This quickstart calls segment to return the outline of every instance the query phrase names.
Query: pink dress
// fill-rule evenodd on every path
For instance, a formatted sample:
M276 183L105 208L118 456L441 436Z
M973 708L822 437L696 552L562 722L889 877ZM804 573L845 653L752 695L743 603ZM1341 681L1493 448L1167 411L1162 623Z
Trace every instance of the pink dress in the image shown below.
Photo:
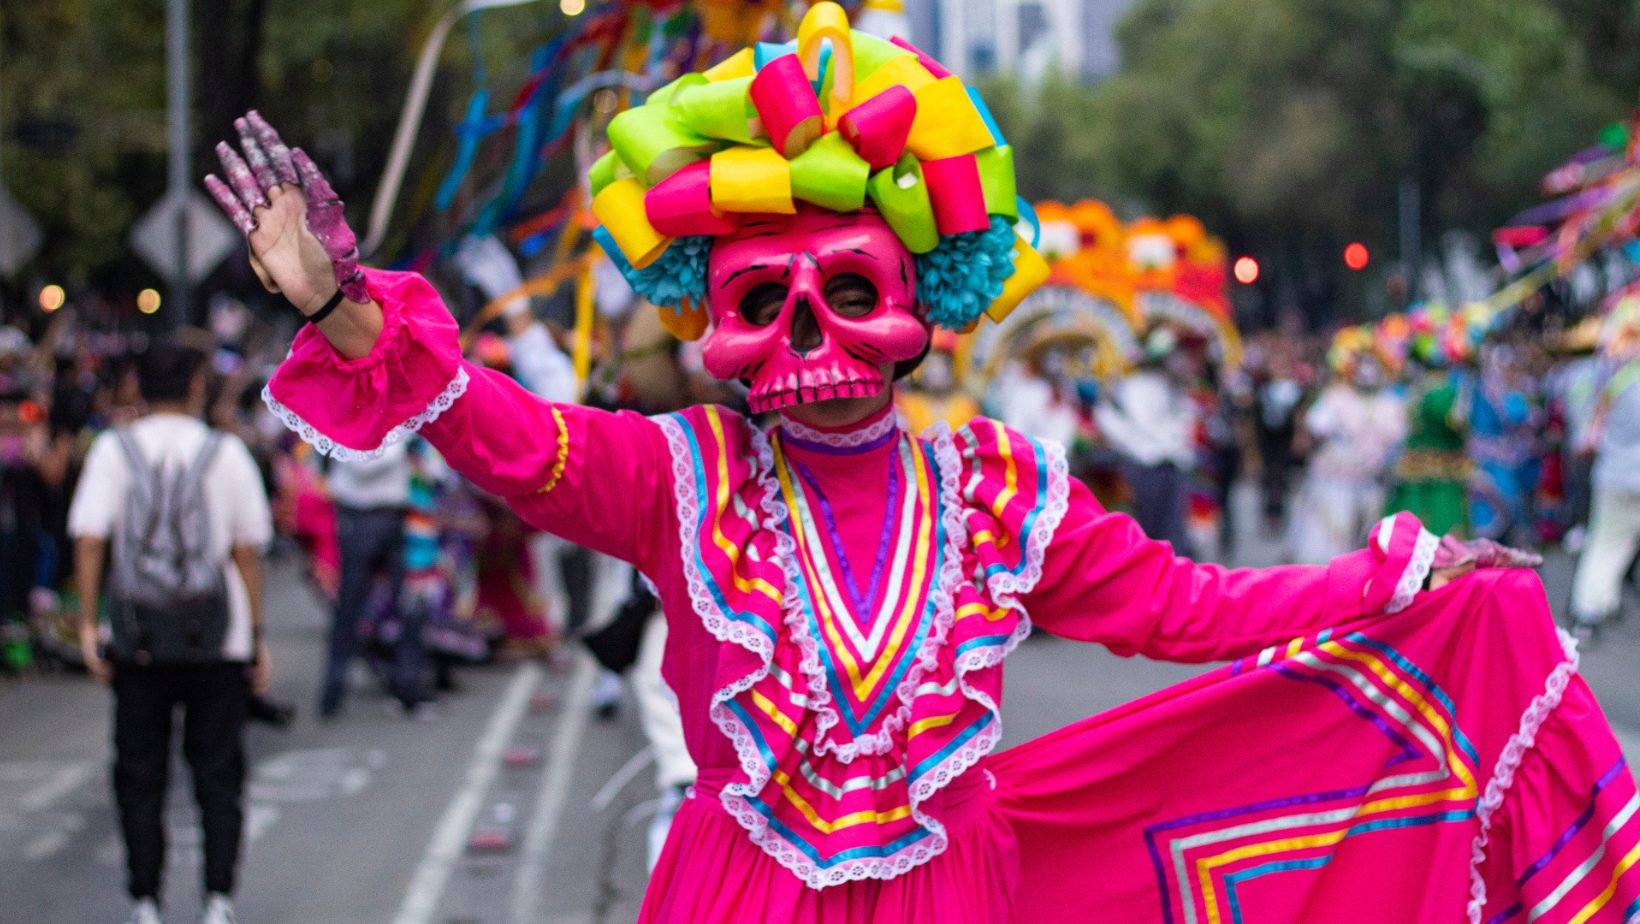
M361 453L417 429L476 484L505 498L526 521L635 564L655 583L671 623L663 674L678 698L699 781L678 814L642 907L643 922L1283 921L1508 919L1510 903L1542 891L1540 920L1577 920L1587 901L1556 917L1559 906L1613 889L1595 911L1614 920L1640 893L1622 858L1640 838L1640 825L1620 826L1595 846L1586 823L1542 862L1550 873L1521 878L1582 812L1591 788L1621 755L1548 622L1534 576L1490 573L1414 599L1432 560L1434 540L1407 514L1381 524L1366 548L1322 566L1233 571L1179 559L1067 477L1063 451L986 420L913 437L887 411L844 431L815 431L786 418L767 432L723 408L703 407L655 418L543 402L506 378L461 362L454 323L429 285L413 274L369 273L387 325L370 357L343 361L310 329L301 334L266 396L285 421L328 452ZM1191 682L999 754L1002 663L1034 624L1054 634L1172 661L1238 660ZM1611 772L1590 816L1615 822L1634 787L1626 768ZM1555 744L1553 771L1533 761L1538 733ZM1594 869L1556 896L1562 867ZM1382 903L1358 900L1369 878Z

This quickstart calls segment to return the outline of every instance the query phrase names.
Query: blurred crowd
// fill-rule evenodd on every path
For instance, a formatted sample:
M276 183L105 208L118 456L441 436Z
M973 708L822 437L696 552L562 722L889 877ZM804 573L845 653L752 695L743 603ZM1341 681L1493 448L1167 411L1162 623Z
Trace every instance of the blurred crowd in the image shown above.
M1145 331L1135 367L1119 375L1094 376L1089 352L1059 345L1014 357L973 400L940 399L953 426L975 413L989 413L1019 430L1071 446L1071 465L1107 507L1129 510L1152 537L1167 539L1186 554L1234 562L1240 505L1256 510L1266 537L1280 543L1286 561L1318 564L1357 548L1373 522L1390 512L1410 510L1435 532L1488 538L1528 548L1561 547L1580 558L1571 609L1578 631L1589 636L1619 612L1623 580L1633 573L1640 529L1640 312L1627 302L1621 310L1574 325L1517 324L1466 330L1461 317L1429 307L1374 327L1348 328L1328 336L1269 330L1247 340L1243 361L1232 368L1220 362L1224 346L1207 333L1167 324ZM953 391L944 357L924 367L901 400L921 416L929 395L948 396ZM1232 489L1243 481L1256 490L1255 505L1233 504Z
M327 719L346 709L347 689L369 676L410 715L427 715L439 692L455 688L461 665L531 657L555 659L565 638L581 638L618 669L633 663L648 612L642 582L623 567L526 526L508 508L452 471L428 442L415 436L376 452L324 457L294 434L261 399L262 388L291 344L296 319L256 311L221 295L210 302L206 326L181 330L173 338L210 356L206 396L193 413L242 439L257 462L278 529L273 557L298 563L315 604L332 616L327 655L315 669L315 711ZM92 298L0 326L0 560L0 646L6 670L82 666L68 512L87 451L99 432L135 421L143 410L132 361L151 342L141 325ZM734 400L715 391L707 378L683 372L653 311L601 327L587 348L593 363L587 402L656 414L698 400ZM489 326L473 325L466 352L475 362L507 372L547 399L577 400L576 377L567 351L572 334L523 310L510 310ZM446 288L453 305L483 303L521 283L511 257L493 243L465 256ZM601 687L603 709L611 711L621 689L610 676ZM281 674L307 673L305 666L286 666ZM276 625L286 617L274 608L269 619Z
M1329 337L1269 331L1248 338L1242 363L1230 368L1212 337L1168 324L1145 332L1135 366L1118 376L1092 376L1071 349L1052 347L1011 357L988 383L965 382L956 338L941 337L920 369L900 387L900 411L913 428L985 414L1070 447L1072 468L1108 507L1131 511L1147 532L1186 553L1233 563L1243 506L1293 562L1320 562L1358 547L1370 524L1387 511L1410 509L1431 529L1585 554L1572 611L1589 630L1615 614L1640 534L1633 511L1640 508L1640 335L1604 336L1587 324L1554 334L1507 328L1457 343L1436 322L1393 339L1351 329ZM261 388L289 344L295 320L271 323L231 298L213 299L206 324L181 336L211 357L211 383L200 416L243 439L259 465L279 530L276 554L299 558L309 585L333 618L327 658L316 672L316 708L323 717L340 712L357 661L411 714L457 684L456 667L500 658L553 657L564 638L583 638L608 668L599 700L612 710L621 690L613 676L635 662L654 606L638 574L527 527L499 503L454 474L426 441L411 438L374 457L325 459L291 433L260 399ZM132 420L141 410L130 363L146 336L93 301L0 328L0 559L0 652L8 669L79 662L67 510L86 449L97 432ZM702 401L735 404L738 396L702 372L695 345L676 340L628 294L599 300L598 321L586 338L588 385L580 388L572 359L574 330L540 321L524 297L470 328L469 357L508 372L545 397L655 413ZM499 304L522 280L500 245L471 245L460 259L452 304ZM1237 483L1257 493L1256 505L1231 502Z

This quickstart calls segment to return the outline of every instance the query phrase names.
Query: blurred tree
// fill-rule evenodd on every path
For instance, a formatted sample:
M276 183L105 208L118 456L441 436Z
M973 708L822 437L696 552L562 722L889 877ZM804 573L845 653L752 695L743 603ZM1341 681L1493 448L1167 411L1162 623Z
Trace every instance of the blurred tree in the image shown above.
M1640 3L1633 0L1139 0L1118 29L1123 69L1092 89L1046 83L1034 96L1011 85L991 89L1005 132L1028 155L1019 168L1025 194L1069 198L1090 194L1156 212L1192 211L1238 249L1257 253L1268 267L1262 281L1275 303L1301 305L1312 315L1330 313L1336 292L1364 287L1373 275L1346 272L1339 255L1345 242L1363 239L1375 254L1394 255L1398 244L1398 188L1405 179L1417 184L1425 230L1463 228L1484 232L1535 200L1541 174L1591 141L1603 124L1626 116L1640 89Z
M158 281L130 249L126 238L134 221L163 195L165 184L165 0L7 0L0 24L0 142L0 178L44 226L48 242L32 268L34 277L131 293ZM254 105L327 168L360 224L394 129L415 55L441 3L428 0L199 0L193 3L195 175L217 169L212 146L232 135L232 118ZM448 47L422 138L444 139L460 114L471 50L458 40ZM499 78L518 78L527 65L525 37L493 24L479 33L497 63L490 71Z

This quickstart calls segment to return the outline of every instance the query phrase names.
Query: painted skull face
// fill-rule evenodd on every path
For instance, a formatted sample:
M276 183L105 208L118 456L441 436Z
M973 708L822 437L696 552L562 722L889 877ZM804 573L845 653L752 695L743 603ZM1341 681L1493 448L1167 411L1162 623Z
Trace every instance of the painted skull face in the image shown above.
M714 325L703 346L704 368L718 379L750 382L749 407L759 413L808 402L873 396L888 386L880 367L917 358L929 344L929 327L913 312L916 289L913 257L883 219L874 212L843 214L805 206L794 215L759 216L716 240L710 254L708 303Z

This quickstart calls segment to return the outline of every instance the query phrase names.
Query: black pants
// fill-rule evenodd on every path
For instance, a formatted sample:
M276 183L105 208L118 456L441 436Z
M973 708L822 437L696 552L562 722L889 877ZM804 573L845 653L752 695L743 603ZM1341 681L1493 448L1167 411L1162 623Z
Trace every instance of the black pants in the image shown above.
M405 512L403 508L357 509L339 505L336 510L340 564L338 596L332 619L328 656L320 696L320 711L328 715L339 708L345 696L348 667L359 651L358 623L366 617L372 581L377 570L382 568L389 577L392 599L397 602L404 572L403 539ZM425 657L420 628L406 625L395 648L392 675L393 693L408 706L425 697L421 676L425 669Z
M191 771L194 794L203 827L205 890L229 895L233 890L241 837L245 764L242 737L248 688L245 664L223 663L153 667L121 662L115 666L113 688L115 696L113 785L128 861L128 890L133 899L158 898L165 855L164 810L169 777L173 716L179 703L183 710L183 753Z
M1233 497L1235 483L1240 474L1242 455L1240 446L1224 446L1214 449L1215 469L1215 493L1219 508L1219 553L1223 561L1230 561L1234 555L1236 538Z
M1133 515L1143 531L1149 538L1171 542L1176 555L1190 556L1192 552L1186 525L1186 486L1184 474L1173 462L1150 466L1135 464L1129 466L1126 473L1133 495Z

